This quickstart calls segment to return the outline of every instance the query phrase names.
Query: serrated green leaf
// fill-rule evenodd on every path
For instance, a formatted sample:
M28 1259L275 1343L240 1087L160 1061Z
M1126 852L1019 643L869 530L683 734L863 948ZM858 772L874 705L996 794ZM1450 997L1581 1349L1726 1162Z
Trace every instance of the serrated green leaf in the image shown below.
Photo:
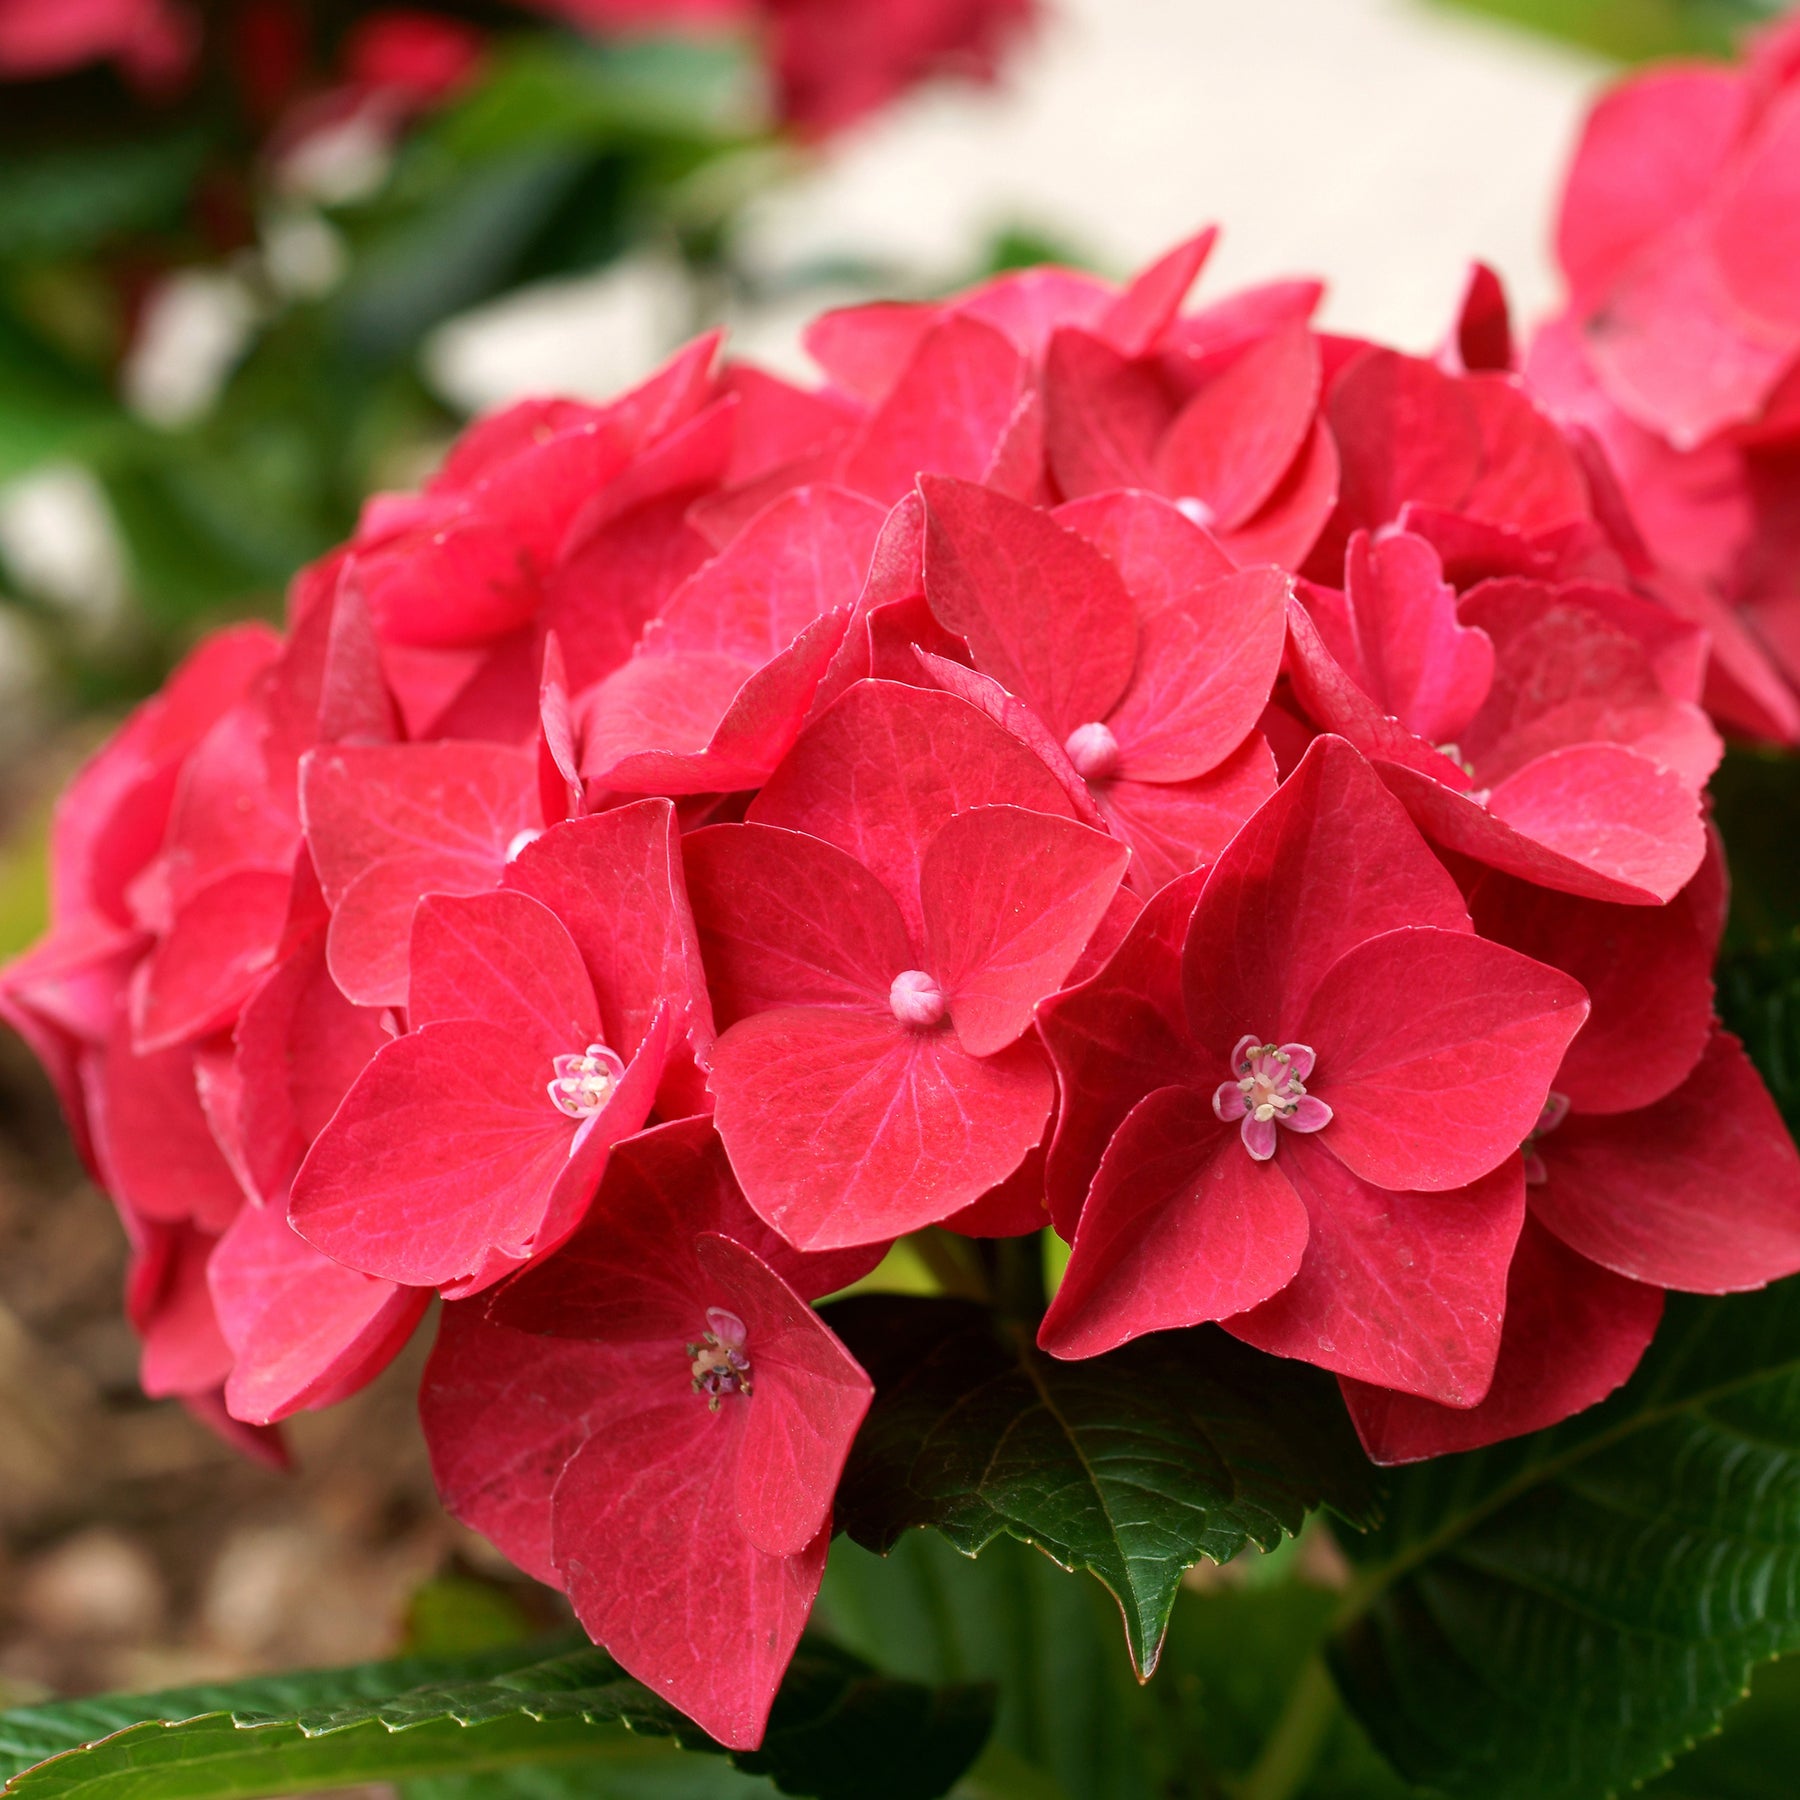
M1787 1658L1758 1669L1749 1695L1727 1717L1721 1735L1705 1741L1681 1759L1671 1771L1641 1790L1646 1800L1765 1800L1792 1785L1795 1771L1800 1769L1800 1658Z
M458 1659L411 1659L162 1693L72 1702L0 1714L0 1768L7 1795L42 1800L237 1800L358 1782L460 1775L519 1766L566 1766L619 1754L619 1729L713 1754L723 1750L688 1720L622 1672L603 1652L584 1644L510 1647ZM991 1723L991 1696L968 1685L937 1690L881 1677L859 1660L824 1644L798 1655L777 1700L763 1748L732 1756L748 1772L765 1774L785 1792L825 1800L936 1800L977 1755ZM871 1787L864 1759L872 1751L889 1758Z
M1037 1352L1027 1327L1003 1321L973 1302L867 1294L835 1303L826 1315L876 1382L876 1398L852 1452L838 1495L837 1522L857 1543L885 1552L911 1527L930 1526L970 1556L1004 1533L1038 1546L1062 1566L1094 1572L1119 1602L1135 1664L1153 1670L1182 1573L1202 1558L1225 1562L1251 1542L1270 1549L1322 1502L1364 1522L1374 1510L1375 1479L1349 1428L1333 1384L1314 1370L1260 1355L1213 1329L1153 1334L1100 1358L1064 1363Z
M1758 1293L1717 1299L1672 1295L1659 1336L1633 1380L1609 1401L1544 1434L1403 1471L1392 1484L1389 1521L1377 1535L1345 1546L1363 1569L1332 1645L1332 1668L1348 1701L1383 1749L1410 1779L1481 1800L1593 1800L1647 1778L1716 1726L1759 1662L1800 1646L1800 1277Z

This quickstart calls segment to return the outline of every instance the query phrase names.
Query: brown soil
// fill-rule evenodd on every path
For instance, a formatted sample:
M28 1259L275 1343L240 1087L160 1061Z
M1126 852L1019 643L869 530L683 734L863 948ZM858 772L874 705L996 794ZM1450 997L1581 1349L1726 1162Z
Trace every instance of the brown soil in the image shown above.
M368 1391L330 1412L290 1423L295 1472L282 1475L241 1458L175 1404L146 1402L136 1387L136 1346L119 1306L126 1245L109 1203L82 1175L47 1084L17 1039L0 1033L0 1705L110 1689L137 1689L384 1655L402 1643L408 1595L451 1560L498 1572L492 1551L446 1519L433 1493L413 1408L423 1345L418 1343Z

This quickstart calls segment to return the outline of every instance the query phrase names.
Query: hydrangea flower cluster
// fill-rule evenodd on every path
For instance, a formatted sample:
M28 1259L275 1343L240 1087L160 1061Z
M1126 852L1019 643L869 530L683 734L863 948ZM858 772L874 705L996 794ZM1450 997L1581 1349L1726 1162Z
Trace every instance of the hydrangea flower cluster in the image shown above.
M373 499L353 540L295 584L285 634L247 625L210 638L79 776L57 816L53 931L4 976L3 1010L36 1045L130 1234L144 1381L268 1447L283 1416L345 1396L385 1365L441 1296L422 1414L446 1504L569 1600L598 1642L728 1745L754 1744L820 1581L837 1480L873 1389L810 1302L855 1280L919 1228L1001 1237L1055 1227L1072 1252L1037 1339L1051 1357L1095 1358L1145 1333L1203 1323L1330 1372L1377 1460L1418 1459L1544 1426L1600 1399L1638 1363L1669 1288L1722 1293L1800 1269L1800 1159L1743 1051L1714 1021L1710 975L1726 894L1703 798L1722 746L1702 704L1719 644L1674 605L1589 441L1559 427L1514 374L1498 290L1478 273L1445 351L1425 360L1315 329L1316 284L1283 282L1184 311L1209 234L1119 287L1059 269L1009 275L950 301L829 313L807 335L824 382L798 387L698 342L609 406L532 401L473 426L422 492Z
M1714 655L1705 698L1720 722L1744 736L1791 745L1800 739L1800 243L1792 197L1800 177L1800 20L1790 17L1753 38L1742 65L1675 62L1626 80L1601 100L1587 121L1562 197L1557 246L1568 289L1565 310L1535 335L1525 365L1531 388L1577 436L1603 447L1635 526L1640 574L1674 611L1707 627Z

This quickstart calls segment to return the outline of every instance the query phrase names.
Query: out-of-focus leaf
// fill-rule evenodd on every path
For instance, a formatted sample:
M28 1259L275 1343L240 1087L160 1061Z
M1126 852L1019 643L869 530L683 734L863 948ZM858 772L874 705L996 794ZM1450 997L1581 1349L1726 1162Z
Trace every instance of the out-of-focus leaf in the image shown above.
M922 1682L987 1680L997 1683L1000 1703L991 1750L972 1774L978 1781L998 1749L1067 1800L1150 1800L1150 1773L1138 1688L1118 1637L1118 1610L1094 1583L1073 1581L1046 1557L1008 1538L993 1543L976 1562L933 1534L909 1531L885 1558L873 1555L841 1536L833 1544L817 1616L825 1631L892 1673ZM1004 1789L1005 1800L1026 1800L1015 1784Z
M1629 62L1686 53L1728 53L1745 30L1779 12L1782 0L1435 0L1439 4L1491 15Z
M67 148L46 148L0 156L0 262L83 253L118 233L179 227L208 145L202 132L190 132Z
M273 585L269 571L220 542L193 513L182 492L182 472L177 466L159 470L147 465L111 468L102 475L107 496L127 552L134 589L152 621L165 630L181 631L218 608L245 604L259 590L267 594Z
M100 380L64 360L0 307L0 481L8 480L54 458L92 455L104 449L110 440L130 427Z
M503 53L482 87L443 114L419 139L420 159L448 157L474 164L529 148L608 148L631 139L686 140L720 146L752 129L755 94L746 88L755 66L742 50L727 42L669 39L607 45L590 40L522 40Z
M1719 1010L1727 1026L1741 1037L1793 1130L1800 1131L1800 871L1795 854L1795 822L1800 819L1800 756L1732 746L1711 788L1714 820L1725 842L1731 877L1731 914L1717 976Z
M427 1581L412 1594L408 1604L403 1647L409 1654L419 1656L462 1655L526 1642L533 1634L532 1624L514 1593L494 1583L450 1571Z
M550 216L580 180L585 160L576 153L552 147L513 151L459 177L404 216L389 216L380 229L361 232L351 275L331 305L350 348L377 364L409 353L433 326L511 285L515 268Z
M0 961L18 954L40 935L48 922L48 850L49 810L47 806L17 824L11 835L0 846Z
M827 1629L890 1671L926 1682L982 1676L999 1684L1000 1709L990 1747L954 1791L958 1800L1214 1800L1236 1793L1286 1715L1297 1685L1315 1661L1339 1596L1304 1582L1286 1551L1258 1560L1239 1583L1179 1593L1161 1666L1148 1684L1136 1684L1118 1644L1117 1612L1093 1584L1073 1582L1042 1555L1004 1538L971 1561L932 1533L912 1532L881 1559L840 1538L834 1543L818 1610ZM1393 1772L1327 1690L1290 1800L1410 1800L1415 1791Z
M773 1800L780 1790L765 1778L749 1775L727 1763L635 1737L620 1729L611 1745L569 1768L525 1767L466 1775L452 1775L407 1782L398 1789L403 1800Z

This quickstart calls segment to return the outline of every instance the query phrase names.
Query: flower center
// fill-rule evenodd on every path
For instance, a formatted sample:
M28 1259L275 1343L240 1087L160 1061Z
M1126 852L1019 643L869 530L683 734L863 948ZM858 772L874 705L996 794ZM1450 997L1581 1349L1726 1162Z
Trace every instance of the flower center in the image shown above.
M1121 755L1116 737L1105 723L1096 721L1078 726L1069 736L1064 745L1065 752L1078 773L1086 780L1106 779L1116 771Z
M921 970L906 970L895 977L890 989L890 1005L895 1017L903 1024L918 1028L929 1028L941 1022L947 1010L947 1003L941 987L934 977Z
M1333 1118L1330 1106L1308 1093L1304 1083L1313 1070L1316 1055L1311 1047L1293 1042L1278 1046L1247 1035L1236 1044L1229 1060L1233 1077L1216 1088L1212 1103L1216 1116L1225 1122L1240 1121L1240 1139L1254 1160L1267 1161L1276 1153L1278 1126L1304 1133L1317 1132Z
M584 1053L560 1055L553 1059L554 1077L547 1085L548 1096L558 1110L572 1119L586 1121L598 1113L609 1101L624 1072L622 1060L602 1042L589 1043Z
M707 1397L709 1411L717 1412L722 1396L738 1394L748 1399L752 1392L750 1362L746 1352L747 1327L739 1317L723 1308L711 1307L706 1314L708 1328L699 1343L689 1342L685 1347L689 1359L692 1392Z
M1541 1140L1556 1130L1568 1116L1571 1103L1569 1097L1550 1091L1538 1120L1522 1145L1525 1181L1529 1185L1545 1185L1549 1179L1549 1171L1538 1149Z

